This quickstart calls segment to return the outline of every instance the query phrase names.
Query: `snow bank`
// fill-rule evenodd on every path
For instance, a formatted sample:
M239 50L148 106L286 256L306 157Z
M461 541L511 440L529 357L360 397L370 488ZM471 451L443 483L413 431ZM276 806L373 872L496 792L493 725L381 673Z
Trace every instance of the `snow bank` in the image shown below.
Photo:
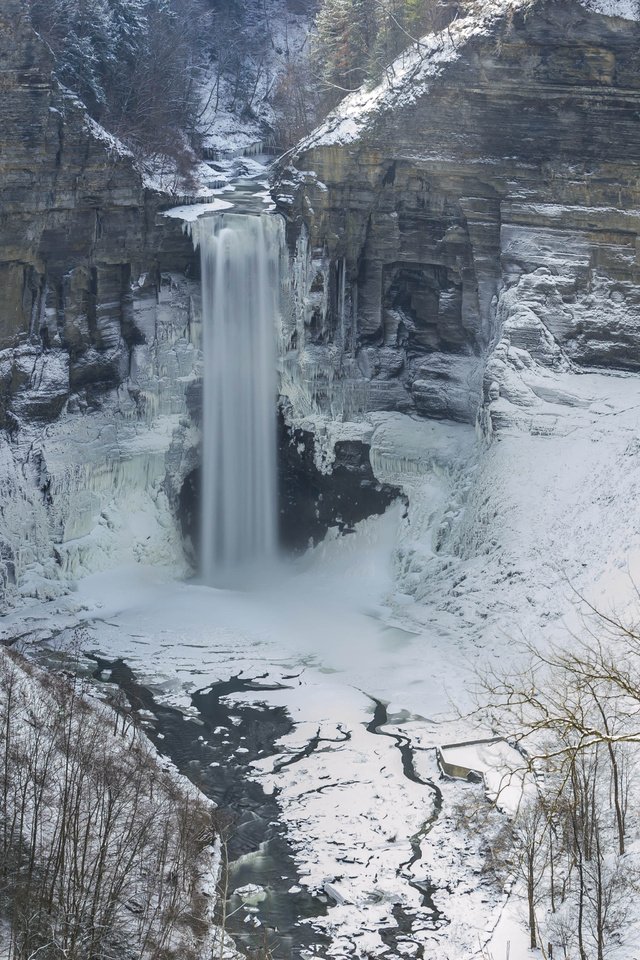
M600 14L611 17L617 17L630 20L640 20L640 3L636 0L580 0L581 4L588 9Z
M187 223L193 223L201 216L233 208L233 203L217 197L208 202L178 206L162 212L164 216L179 219Z

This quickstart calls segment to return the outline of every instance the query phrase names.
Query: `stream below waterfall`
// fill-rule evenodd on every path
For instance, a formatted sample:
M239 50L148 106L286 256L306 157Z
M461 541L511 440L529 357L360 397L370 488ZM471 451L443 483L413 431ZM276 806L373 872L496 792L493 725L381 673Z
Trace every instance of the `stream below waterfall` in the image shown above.
M44 623L58 644L80 624L89 670L109 698L119 685L138 714L155 745L234 821L229 840L230 869L229 928L240 946L257 948L267 930L275 960L435 957L444 940L482 929L501 895L489 889L471 846L462 844L449 823L452 798L460 788L439 779L434 746L453 732L442 723L448 704L437 647L425 661L425 636L388 623L384 601L392 585L391 546L402 507L397 506L382 517L366 521L353 536L330 539L305 558L278 568L271 584L245 593L174 580L168 569L136 567L87 577L67 599L37 605L28 612L29 627L37 634ZM39 648L41 657L54 656L46 641Z
M150 686L140 685L133 670L122 660L113 661L92 654L96 666L94 677L99 682L104 674L125 693L132 710L141 717L147 734L161 754L166 757L229 817L227 852L229 864L228 880L227 929L238 945L251 951L267 941L275 960L299 960L312 956L323 956L330 939L312 923L328 913L332 890L311 895L301 886L294 853L279 807L277 791L266 793L251 775L250 764L261 757L278 755L277 741L292 730L292 722L285 709L262 702L236 702L237 695L259 696L288 688L285 683L269 684L266 675L249 679L239 676L212 684L204 691L196 691L191 698L195 713L189 714L163 703ZM442 797L439 787L417 775L411 739L384 729L390 722L385 704L373 697L374 715L365 730L374 736L390 737L400 752L404 777L434 792L435 802L432 816L410 840L412 858L400 866L398 874L419 892L436 928L444 920L434 903L430 884L411 881L410 869L422 858L421 844L441 811ZM393 912L398 928L384 930L384 943L391 949L412 933L412 916L397 903ZM273 764L277 773L323 748L323 739L318 733L297 753ZM341 738L346 743L352 735L346 730ZM320 793L331 785L321 785L315 789ZM224 740L216 735L224 729Z
M291 730L291 722L282 708L253 705L231 706L225 698L244 692L265 693L273 689L269 684L237 677L213 685L205 692L194 693L192 700L197 714L190 715L164 704L151 689L140 684L131 668L123 660L111 661L96 656L96 679L107 669L112 681L122 689L134 710L144 711L146 732L158 750L165 756L229 817L227 852L229 862L227 928L237 943L253 950L262 944L263 930L277 960L294 960L307 948L322 948L327 940L304 921L325 915L327 899L310 896L300 885L292 850L282 823L276 795L265 793L256 781L247 776L248 765L258 757L274 753L276 740ZM254 884L262 888L265 898L246 906L236 891ZM226 731L224 741L215 733L222 728ZM242 759L235 753L238 749L247 751Z

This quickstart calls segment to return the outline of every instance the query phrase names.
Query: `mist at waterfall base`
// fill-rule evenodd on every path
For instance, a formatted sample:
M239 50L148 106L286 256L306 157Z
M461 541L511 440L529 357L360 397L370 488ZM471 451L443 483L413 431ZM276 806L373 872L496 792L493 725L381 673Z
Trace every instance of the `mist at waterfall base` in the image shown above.
M305 555L288 558L278 549L276 394L277 339L286 288L287 256L282 218L251 209L252 195L241 209L198 218L194 238L199 247L201 260L204 369L203 376L203 458L200 521L200 583L217 589L208 602L219 626L246 636L268 635L270 644L277 637L296 646L302 634L306 653L323 648L341 668L356 672L370 645L386 647L390 632L378 624L378 601L391 587L391 559L399 515L396 510L343 550L335 530L326 543ZM352 582L346 590L337 582L354 577L354 553L360 589Z
M386 599L393 591L393 554L404 508L397 504L382 517L359 524L356 536L342 537L334 527L325 541L303 555L287 557L278 548L276 397L277 335L285 302L287 256L282 218L252 209L252 193L241 212L232 211L200 217L194 227L201 258L204 368L203 413L203 461L200 518L200 584L217 589L197 594L203 620L214 617L217 628L234 636L280 645L295 657L320 655L327 666L364 681L369 692L389 698L393 676L405 698L407 685L417 686L411 663L398 660L397 653L413 635L385 624ZM420 709L421 694L411 706Z
M198 224L198 239L201 255L204 364L203 421L203 471L201 517L201 576L207 585L240 587L260 579L277 557L276 426L276 327L282 307L284 242L282 218L265 214L231 213L201 218Z

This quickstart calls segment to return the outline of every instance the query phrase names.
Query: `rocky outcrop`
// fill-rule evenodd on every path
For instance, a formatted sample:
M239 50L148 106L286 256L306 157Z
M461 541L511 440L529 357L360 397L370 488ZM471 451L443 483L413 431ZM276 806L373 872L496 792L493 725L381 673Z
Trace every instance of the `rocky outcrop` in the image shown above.
M328 530L334 527L342 534L353 532L354 525L368 517L382 514L393 501L402 495L400 489L389 484L380 483L374 475L370 461L370 439L340 439L333 444L331 468L323 470L318 462L316 436L312 430L288 427L283 416L279 418L279 449L280 541L285 548L298 552L323 540Z
M0 138L0 283L4 292L0 316L0 348L18 348L14 362L4 365L0 389L4 426L23 413L49 420L55 419L69 394L87 386L113 387L129 375L132 348L149 337L149 305L157 297L163 271L184 272L193 259L192 247L172 220L158 230L157 211L167 199L145 191L141 175L127 150L89 118L82 104L54 81L52 55L30 26L23 3L4 0L0 11L0 55L2 59L3 124ZM19 399L26 389L29 400Z
M357 91L285 161L274 191L296 253L296 316L289 329L288 391L298 409L345 410L350 396L364 394L368 410L398 410L430 417L473 422L484 403L484 427L492 431L491 406L513 390L513 376L529 369L640 368L640 213L638 113L640 106L640 26L633 0L494 0L423 42L395 66L379 89ZM521 387L517 401L529 394L537 404L545 399Z
M191 421L188 398L198 379L197 283L189 280L198 270L192 244L178 221L160 216L175 200L147 188L131 154L89 117L82 104L55 81L51 52L32 29L21 0L2 0L0 7L0 82L3 122L0 131L0 369L0 593L48 591L59 574L72 575L86 563L89 569L115 562L123 545L138 558L168 559L176 545L172 530L172 513L184 476L195 466L198 435Z

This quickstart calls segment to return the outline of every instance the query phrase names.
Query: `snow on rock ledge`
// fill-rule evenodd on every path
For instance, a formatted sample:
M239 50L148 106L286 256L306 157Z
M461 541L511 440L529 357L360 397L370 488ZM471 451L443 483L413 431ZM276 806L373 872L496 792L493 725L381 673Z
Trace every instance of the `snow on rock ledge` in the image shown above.
M600 14L611 17L617 17L632 20L640 20L640 3L636 0L580 0L583 6Z
M433 80L441 76L448 66L463 56L465 46L494 32L498 21L512 19L515 14L521 11L530 16L535 13L536 8L548 4L551 0L479 0L468 15L456 20L444 31L427 35L397 59L388 69L383 80L372 89L367 84L345 97L324 123L296 147L296 153L303 153L314 147L349 144L357 141L380 112L407 107L429 92ZM636 0L567 0L567 4L575 2L595 13L609 17L640 21L640 3Z

